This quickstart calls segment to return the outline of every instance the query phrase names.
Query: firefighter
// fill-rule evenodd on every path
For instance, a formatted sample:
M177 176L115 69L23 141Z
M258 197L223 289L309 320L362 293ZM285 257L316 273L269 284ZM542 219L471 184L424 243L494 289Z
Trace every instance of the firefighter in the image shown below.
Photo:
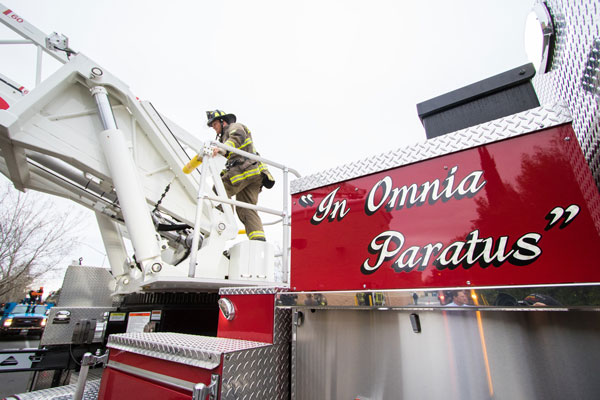
M30 294L31 302L34 304L40 304L42 303L43 291L44 291L43 287L40 287L37 291L33 290L28 294Z
M263 186L270 188L274 185L274 181L266 166L261 162L252 160L231 152L216 148L213 152L213 157L219 153L227 157L226 168L222 174L222 180L227 194L230 198L235 195L237 200L256 205L258 200L258 196ZM206 111L208 121L207 125L215 130L218 140L226 145L254 154L258 154L254 146L250 130L244 125L236 122L236 116L220 110ZM262 222L256 211L240 207L236 207L238 217L245 227L246 233L250 240L266 241Z

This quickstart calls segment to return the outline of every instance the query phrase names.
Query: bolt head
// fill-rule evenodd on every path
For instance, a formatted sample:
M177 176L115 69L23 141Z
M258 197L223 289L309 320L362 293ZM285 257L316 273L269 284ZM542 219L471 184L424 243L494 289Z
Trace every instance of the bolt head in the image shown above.
M151 268L152 271L156 273L160 272L162 269L162 264L158 263L154 263Z

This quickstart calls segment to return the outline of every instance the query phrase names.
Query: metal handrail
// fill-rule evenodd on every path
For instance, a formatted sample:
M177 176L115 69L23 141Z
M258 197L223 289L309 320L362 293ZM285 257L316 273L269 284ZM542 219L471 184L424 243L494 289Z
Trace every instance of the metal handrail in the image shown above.
M297 178L301 178L301 174L297 171L286 166L267 159L255 154L249 153L245 151L234 148L217 141L211 141L210 145L220 148L229 152L237 154L256 161L259 161L285 171L286 170L294 174Z
M196 214L196 218L192 243L192 252L190 255L190 264L188 274L189 277L195 277L197 250L199 239L199 229L203 200L209 200L276 215L281 217L281 219L270 224L282 222L283 231L282 238L282 254L283 282L288 283L289 265L290 218L289 201L289 179L288 174L291 173L297 177L301 177L299 172L282 164L269 160L258 155L234 148L216 141L211 141L208 145L233 153L240 155L249 159L263 163L283 171L283 211L276 210L218 196L211 194L204 189L204 181L208 168L206 163L202 163L200 172L201 176L198 191L198 204ZM206 156L210 156L211 151L204 147L202 159Z

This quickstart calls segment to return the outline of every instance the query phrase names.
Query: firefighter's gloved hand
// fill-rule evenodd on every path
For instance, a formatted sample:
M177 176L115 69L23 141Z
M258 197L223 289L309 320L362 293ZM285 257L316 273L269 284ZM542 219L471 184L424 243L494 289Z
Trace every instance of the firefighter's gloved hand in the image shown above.
M212 152L212 157L214 157L218 155L218 154L222 154L225 152L219 148L215 147L213 147Z

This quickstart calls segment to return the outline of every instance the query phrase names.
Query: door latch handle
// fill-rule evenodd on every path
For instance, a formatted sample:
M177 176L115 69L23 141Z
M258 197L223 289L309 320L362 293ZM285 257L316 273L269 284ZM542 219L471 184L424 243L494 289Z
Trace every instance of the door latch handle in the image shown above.
M218 393L218 389L219 375L213 374L211 377L211 383L207 386L203 383L199 383L194 386L192 400L207 400L207 395L209 400L217 400Z

